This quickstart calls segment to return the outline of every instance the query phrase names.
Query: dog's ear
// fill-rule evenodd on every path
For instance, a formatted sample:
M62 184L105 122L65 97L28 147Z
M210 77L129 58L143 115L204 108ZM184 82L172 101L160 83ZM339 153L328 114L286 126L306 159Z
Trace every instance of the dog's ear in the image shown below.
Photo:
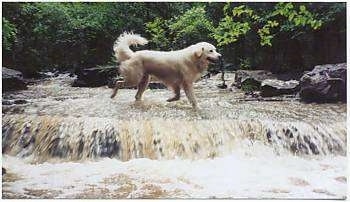
M195 56L199 58L200 57L201 57L204 51L204 47L200 47L202 48L197 48L197 50L195 52Z

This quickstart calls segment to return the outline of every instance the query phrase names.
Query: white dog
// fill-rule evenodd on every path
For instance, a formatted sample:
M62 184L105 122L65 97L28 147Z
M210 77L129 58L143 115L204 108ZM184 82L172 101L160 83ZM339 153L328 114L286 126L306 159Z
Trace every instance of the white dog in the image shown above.
M116 95L119 88L124 87L137 86L138 90L136 96L135 95L136 100L141 100L142 94L148 86L150 75L154 76L164 83L168 87L174 90L175 96L166 100L170 102L178 100L180 99L180 89L183 89L188 99L194 108L197 108L197 103L193 91L193 82L199 79L201 75L208 67L209 63L213 63L219 60L221 54L217 53L215 46L206 42L201 42L181 50L167 52L146 50L134 52L128 47L132 45L144 45L148 43L146 39L137 34L123 33L115 42L114 47L115 55L120 64L119 72L124 78L124 82L117 82L113 91L112 98Z

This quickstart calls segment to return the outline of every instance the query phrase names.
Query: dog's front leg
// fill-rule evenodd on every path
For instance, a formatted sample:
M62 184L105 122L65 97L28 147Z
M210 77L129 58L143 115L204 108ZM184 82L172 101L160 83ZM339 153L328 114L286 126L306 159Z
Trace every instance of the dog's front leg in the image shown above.
M194 95L193 89L193 85L191 84L185 83L183 86L185 93L188 99L192 105L193 108L196 109L198 108L196 99Z
M116 81L115 86L113 89L113 94L112 92L111 98L114 98L116 95L118 91L118 89L123 87L124 85L124 81Z

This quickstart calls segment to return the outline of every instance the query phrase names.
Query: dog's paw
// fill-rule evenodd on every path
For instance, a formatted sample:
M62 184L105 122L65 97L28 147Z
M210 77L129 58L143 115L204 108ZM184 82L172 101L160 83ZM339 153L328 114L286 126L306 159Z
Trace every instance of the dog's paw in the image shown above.
M171 102L179 100L181 98L174 97L172 98L170 98L165 101L170 102Z
M196 106L192 106L192 110L195 111L200 111L200 107L199 109L198 105L194 105Z

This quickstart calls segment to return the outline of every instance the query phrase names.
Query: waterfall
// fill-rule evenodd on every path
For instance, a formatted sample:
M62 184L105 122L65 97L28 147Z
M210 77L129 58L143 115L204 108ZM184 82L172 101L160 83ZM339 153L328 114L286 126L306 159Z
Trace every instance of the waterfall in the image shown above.
M265 121L251 119L245 120L197 120L193 121L153 119L145 120L115 120L111 118L81 117L37 116L9 115L3 118L2 148L4 153L23 157L30 156L37 162L47 161L53 158L65 160L71 160L92 159L100 157L109 157L125 161L136 158L165 159L183 158L188 159L196 159L211 158L228 154L243 147L253 146L257 142L271 146L277 154L288 152L298 155L307 155L346 154L346 125L342 122L336 122L331 124L299 122L287 122Z

